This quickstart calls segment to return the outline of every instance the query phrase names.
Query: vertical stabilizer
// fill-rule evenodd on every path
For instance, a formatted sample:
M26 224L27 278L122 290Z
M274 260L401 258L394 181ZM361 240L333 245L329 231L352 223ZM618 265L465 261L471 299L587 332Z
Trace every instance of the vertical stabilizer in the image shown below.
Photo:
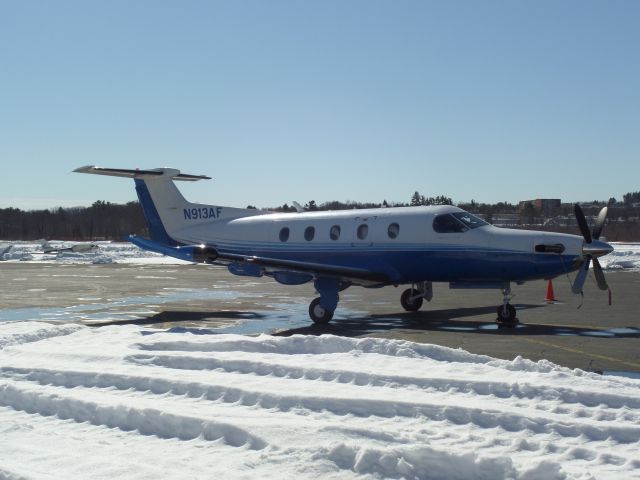
M175 185L174 180L187 181L193 181L211 178L206 176L202 176L183 174L178 170L169 168L161 168L149 170L135 170L106 168L91 166L79 167L73 172L133 178L136 190L152 240L170 246L177 246L188 240L183 234L185 230L202 225L247 216L258 215L260 211L193 203L186 200Z
M138 197L149 232L150 238L155 241L170 246L178 246L178 242L169 236L163 224L152 198L146 183L143 179L134 178L136 192Z

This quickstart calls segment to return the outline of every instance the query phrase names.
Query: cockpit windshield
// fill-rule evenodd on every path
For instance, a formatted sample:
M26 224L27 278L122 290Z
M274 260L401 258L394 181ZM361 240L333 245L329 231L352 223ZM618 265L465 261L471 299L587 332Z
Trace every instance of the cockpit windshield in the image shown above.
M482 219L467 212L456 212L451 214L460 221L464 223L468 228L473 229L483 226L488 225L488 223Z
M456 212L454 213L437 215L434 219L433 224L434 230L438 233L458 233L484 226L489 224L480 218L466 212Z

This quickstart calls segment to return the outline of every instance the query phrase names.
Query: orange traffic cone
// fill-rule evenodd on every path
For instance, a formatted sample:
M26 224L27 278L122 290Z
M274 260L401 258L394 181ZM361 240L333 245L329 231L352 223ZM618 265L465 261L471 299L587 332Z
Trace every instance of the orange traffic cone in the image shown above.
M550 278L548 281L547 293L546 294L545 302L550 303L555 303L556 301L553 288L552 281Z

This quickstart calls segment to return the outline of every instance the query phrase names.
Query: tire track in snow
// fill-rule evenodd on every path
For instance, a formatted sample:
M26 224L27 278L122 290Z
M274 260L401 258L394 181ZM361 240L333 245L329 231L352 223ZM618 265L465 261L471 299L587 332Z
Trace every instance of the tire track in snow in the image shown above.
M374 338L362 338L358 339L329 335L313 336L295 335L287 337L277 337L266 335L239 338L235 335L220 334L215 336L215 341L197 336L193 336L187 340L173 340L169 341L161 340L139 342L133 346L141 350L162 351L217 352L239 351L250 353L274 353L293 356L303 354L331 354L356 352L363 353L375 353L392 357L425 358L436 361L487 364L494 362L494 358L430 344L418 344L406 341L398 340L390 342Z
M289 337L275 337L266 335L239 338L235 335L216 335L214 339L193 335L187 340L170 341L160 340L137 343L131 346L143 351L162 352L156 355L182 352L223 353L238 352L281 355L285 357L341 354L374 354L435 362L440 365L447 364L450 368L458 370L457 365L466 366L476 365L495 369L497 378L505 370L519 374L554 374L551 384L545 386L544 394L570 404L581 404L587 407L596 407L602 404L614 408L640 408L640 398L635 392L636 386L631 387L632 393L612 393L611 382L619 383L622 388L628 387L627 379L604 378L596 374L567 369L544 360L535 362L518 357L512 361L498 359L446 347L395 340L389 341L373 338L354 339L331 335L313 336L294 335ZM494 395L500 398L509 398L515 395L521 398L541 398L540 387L528 385L526 375L515 382L503 381L481 382L473 380L459 380L454 377L429 378L430 386L437 388L451 384L453 388L483 395ZM589 391L579 390L566 386L565 381L577 376L589 378ZM397 377L396 382L399 387L404 386L402 378L408 378L408 386L414 384L420 387L422 378L413 376ZM340 370L339 375L361 374ZM540 383L540 378L534 375L532 383ZM354 379L364 385L366 380Z
M8 323L0 324L0 350L12 345L17 345L35 342L52 338L69 335L86 327L77 324L55 325L41 322L12 322Z
M3 367L1 371L5 374L15 373L27 380L44 386L51 385L71 389L78 387L126 390L134 389L141 392L151 392L157 395L171 394L205 399L214 402L231 403L244 406L278 410L282 412L303 409L316 413L327 412L337 416L378 417L386 418L399 417L407 418L424 417L433 422L447 422L457 425L472 425L481 429L499 428L513 433L518 431L539 434L555 434L565 437L576 437L583 436L593 441L602 441L610 438L621 443L640 442L640 425L619 426L619 422L599 421L588 418L577 418L571 422L541 415L532 416L530 412L506 411L485 408L481 405L470 407L464 404L454 405L445 398L445 402L429 401L428 395L424 402L400 400L395 396L384 396L385 388L379 388L383 393L382 398L363 398L353 392L354 386L342 385L344 391L311 389L299 383L288 383L273 391L275 386L263 386L265 390L250 389L221 384L184 381L177 378L159 378L148 375L125 375L121 374ZM0 404L5 401L0 393ZM228 378L227 382L234 383L233 378ZM12 393L18 389L14 385Z
M520 472L515 468L511 459L507 457L480 457L474 451L458 455L425 446L417 446L401 448L379 448L363 447L340 443L329 449L323 449L316 454L314 458L327 458L343 469L384 478L415 478L431 480L450 479L503 479L512 478L558 480L564 480L566 476L559 463L551 461L543 461Z
M30 480L30 477L19 474L14 471L10 470L6 467L0 467L0 480ZM52 475L48 475L45 477L53 479L56 478Z
M200 438L211 441L222 440L225 444L235 447L246 447L253 450L264 449L267 445L265 441L234 425L228 423L181 415L149 407L141 408L134 404L127 405L123 398L110 402L106 395L102 395L99 402L78 398L71 390L66 395L58 390L50 391L39 386L34 388L20 381L6 380L0 384L0 405L15 409L44 416L54 416L62 420L71 419L78 423L87 422L94 425L115 428L125 431L136 431L143 435L153 435L166 439L190 440Z
M137 354L129 356L124 359L134 363L185 370L214 370L248 375L269 376L292 379L315 380L365 386L396 388L414 387L421 390L430 389L445 393L449 392L470 393L482 396L492 396L502 399L511 399L515 398L535 401L534 409L551 410L552 406L547 409L541 408L540 403L546 401L581 405L587 407L574 413L579 416L590 415L590 410L596 408L601 420L616 420L613 412L602 412L602 406L623 411L627 408L640 409L640 399L636 396L597 391L586 392L559 386L542 388L521 382L515 384L502 381L482 381L462 380L446 377L424 377L377 374L368 372L297 366L279 363L272 358L259 360L235 359L177 354L173 355L168 351L167 354ZM640 418L627 418L626 421L640 421Z

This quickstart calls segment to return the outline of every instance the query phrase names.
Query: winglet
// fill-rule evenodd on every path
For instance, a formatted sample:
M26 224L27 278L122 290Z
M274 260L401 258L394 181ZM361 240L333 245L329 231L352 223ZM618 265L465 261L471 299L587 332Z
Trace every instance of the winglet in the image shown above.
M89 165L77 168L72 172L81 173L102 175L131 178L140 178L166 175L170 177L174 180L188 181L207 180L211 179L211 176L183 174L179 170L170 168L158 168L149 170L133 169L129 169L107 168Z

